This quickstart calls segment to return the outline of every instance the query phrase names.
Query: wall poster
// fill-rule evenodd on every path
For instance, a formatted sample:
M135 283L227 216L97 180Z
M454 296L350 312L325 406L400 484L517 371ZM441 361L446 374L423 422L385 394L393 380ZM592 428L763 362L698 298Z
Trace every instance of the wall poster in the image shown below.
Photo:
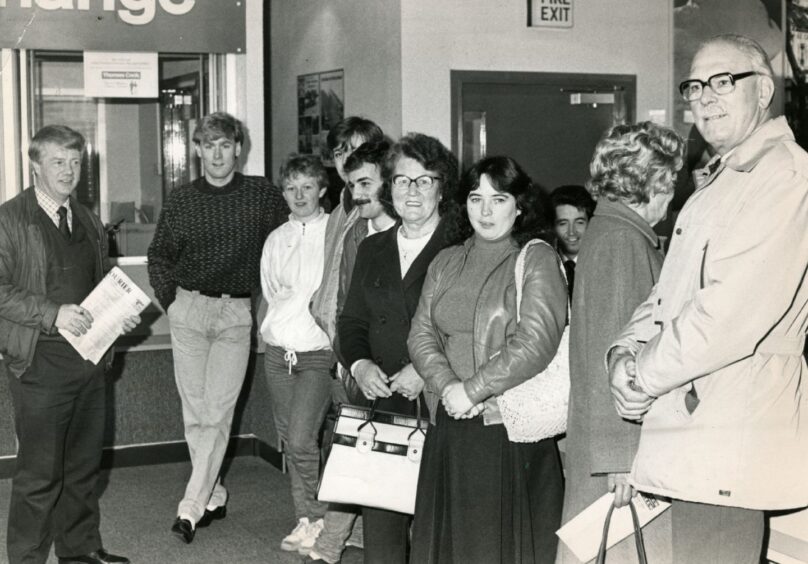
M298 154L318 154L327 166L332 164L331 154L328 150L326 140L328 133L333 126L344 118L344 69L308 74L298 76Z

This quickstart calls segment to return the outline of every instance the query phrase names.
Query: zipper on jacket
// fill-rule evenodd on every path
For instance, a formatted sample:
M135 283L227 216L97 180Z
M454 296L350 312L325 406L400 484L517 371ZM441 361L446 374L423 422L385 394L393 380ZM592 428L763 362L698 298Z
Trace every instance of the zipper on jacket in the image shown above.
M485 280L478 294L475 309L475 313L473 322L472 333L473 337L476 334L482 301L481 298L486 289L486 287L494 273L507 261L513 256L513 252L511 252L490 271ZM473 345L472 350L473 360L475 373L478 371L480 366L477 361L476 350ZM521 249L516 249L517 256Z

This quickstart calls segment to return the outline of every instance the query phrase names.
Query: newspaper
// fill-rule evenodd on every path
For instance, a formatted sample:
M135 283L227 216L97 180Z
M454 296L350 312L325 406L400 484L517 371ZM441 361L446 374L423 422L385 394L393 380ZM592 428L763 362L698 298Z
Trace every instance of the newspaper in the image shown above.
M88 332L78 337L67 331L59 329L59 333L70 343L83 358L97 364L112 344L123 332L123 323L126 318L140 314L152 301L117 265L106 275L80 305L91 313L93 320L92 325Z
M607 493L593 503L558 530L556 534L575 555L581 562L588 562L594 559L597 555L601 540L607 512L614 499L614 493ZM630 509L627 505L620 508L615 508L612 514L607 545L608 549L633 533L634 529ZM641 493L632 499L642 527L669 508L670 503Z

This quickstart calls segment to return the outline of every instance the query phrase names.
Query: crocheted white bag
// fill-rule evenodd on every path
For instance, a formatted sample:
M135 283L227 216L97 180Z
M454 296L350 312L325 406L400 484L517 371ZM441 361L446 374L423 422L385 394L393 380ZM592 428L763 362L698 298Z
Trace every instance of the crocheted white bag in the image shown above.
M497 398L503 421L510 441L522 443L535 442L564 433L566 429L570 387L569 370L569 324L564 330L556 355L544 371L517 386L506 391ZM536 243L549 244L541 240L535 239L524 245L517 258L515 269L517 323L520 319L520 304L522 298L525 256L528 248ZM566 274L559 259L559 267L566 280Z

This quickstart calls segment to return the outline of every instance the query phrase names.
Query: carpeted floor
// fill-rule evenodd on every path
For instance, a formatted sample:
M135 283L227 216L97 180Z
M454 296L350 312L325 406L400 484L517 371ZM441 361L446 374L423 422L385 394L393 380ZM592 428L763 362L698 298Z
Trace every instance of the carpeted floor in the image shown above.
M101 531L106 549L113 553L126 555L136 564L177 563L199 564L298 563L303 559L299 555L281 551L279 547L282 538L291 531L295 524L288 477L263 460L252 457L236 457L232 462L225 481L230 495L227 517L198 532L193 542L187 546L169 532L175 516L176 507L190 472L190 463L183 463L114 469L102 475L103 493L100 500L102 520ZM0 562L6 562L5 546L8 508L11 480L0 480ZM358 564L362 562L362 550L350 547L343 555L343 564ZM56 563L57 559L52 554L49 563Z

